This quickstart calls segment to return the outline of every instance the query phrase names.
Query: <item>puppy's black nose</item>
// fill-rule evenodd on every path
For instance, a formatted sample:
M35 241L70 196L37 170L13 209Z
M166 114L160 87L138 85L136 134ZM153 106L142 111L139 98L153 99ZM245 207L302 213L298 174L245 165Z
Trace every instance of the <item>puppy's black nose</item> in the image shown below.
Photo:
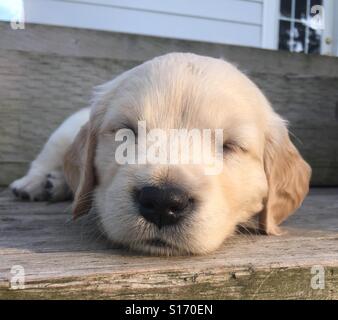
M171 225L176 223L183 217L191 212L193 208L193 199L189 197L189 194L183 190L175 187L161 187L145 186L136 195L139 206L139 212L146 220L155 224L160 228L167 225Z

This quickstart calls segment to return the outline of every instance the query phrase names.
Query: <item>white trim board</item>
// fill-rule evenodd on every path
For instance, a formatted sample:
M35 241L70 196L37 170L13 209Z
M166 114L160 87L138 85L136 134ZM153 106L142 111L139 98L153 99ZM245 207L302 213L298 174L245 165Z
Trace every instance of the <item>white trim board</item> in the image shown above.
M262 48L269 49L273 49L278 50L278 43L279 21L279 14L280 0L263 0L263 10L262 33Z
M193 14L188 15L188 11L180 14L161 12L155 10L132 8L131 4L137 3L125 1L126 6L106 5L111 1L103 0L101 4L94 4L92 0L25 0L26 22L72 27L92 29L135 34L181 39L256 47L261 47L261 41L262 25L256 21L261 21L262 2L256 1L231 0L224 2L236 8L236 14L230 11L216 14L216 8L205 13L192 10ZM256 8L250 13L259 16L255 18L251 17L246 22L247 8ZM175 0L182 8L182 2L192 4L192 0ZM163 10L175 10L168 4ZM139 4L145 5L147 1L143 0ZM242 16L242 21L236 21L240 16ZM117 0L110 2L118 4ZM230 20L231 15L235 18Z

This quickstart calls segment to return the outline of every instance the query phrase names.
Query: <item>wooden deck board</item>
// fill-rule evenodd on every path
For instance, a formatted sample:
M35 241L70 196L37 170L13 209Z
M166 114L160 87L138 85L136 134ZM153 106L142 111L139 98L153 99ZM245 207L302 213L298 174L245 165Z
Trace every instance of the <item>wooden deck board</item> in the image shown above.
M87 217L75 222L71 220L68 203L53 204L20 202L13 199L7 189L0 194L0 298L144 298L148 299L221 298L305 298L331 299L338 298L338 189L313 189L300 210L284 224L289 234L279 237L270 237L261 235L243 234L232 237L215 253L205 256L181 257L151 257L139 255L116 248L106 242L95 228L92 217ZM24 266L26 279L24 290L9 290L10 269L14 265ZM311 288L311 268L315 265L322 265L325 269L325 290L315 290Z

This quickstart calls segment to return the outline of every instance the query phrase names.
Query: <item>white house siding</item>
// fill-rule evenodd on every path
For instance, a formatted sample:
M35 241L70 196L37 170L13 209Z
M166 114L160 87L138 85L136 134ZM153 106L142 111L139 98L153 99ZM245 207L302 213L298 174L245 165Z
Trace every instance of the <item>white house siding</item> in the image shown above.
M263 0L24 0L26 21L36 23L83 28L103 30L118 32L184 39L258 47L264 47L263 30Z

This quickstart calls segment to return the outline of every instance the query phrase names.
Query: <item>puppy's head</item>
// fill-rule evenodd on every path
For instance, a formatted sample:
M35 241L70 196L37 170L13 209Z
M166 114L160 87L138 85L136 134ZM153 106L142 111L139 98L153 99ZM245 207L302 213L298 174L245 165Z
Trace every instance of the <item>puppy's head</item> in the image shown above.
M252 82L235 68L224 61L190 54L169 54L149 61L125 73L100 88L93 106L90 120L81 130L67 154L65 160L65 171L67 179L74 192L74 216L85 214L92 206L96 209L102 226L108 238L115 242L140 251L156 254L206 253L217 248L234 230L237 224L245 222L255 214L260 214L260 226L268 233L277 234L279 224L299 206L307 193L311 170L290 141L284 121L272 110L264 96ZM216 174L206 175L206 164L180 163L172 164L140 163L136 157L135 163L119 164L115 156L121 143L136 148L144 143L139 133L138 121L145 122L147 132L157 128L166 133L173 129L223 129L223 139L222 169ZM136 136L135 141L117 141L116 136L123 129L131 130ZM197 154L192 150L189 155L193 157Z

